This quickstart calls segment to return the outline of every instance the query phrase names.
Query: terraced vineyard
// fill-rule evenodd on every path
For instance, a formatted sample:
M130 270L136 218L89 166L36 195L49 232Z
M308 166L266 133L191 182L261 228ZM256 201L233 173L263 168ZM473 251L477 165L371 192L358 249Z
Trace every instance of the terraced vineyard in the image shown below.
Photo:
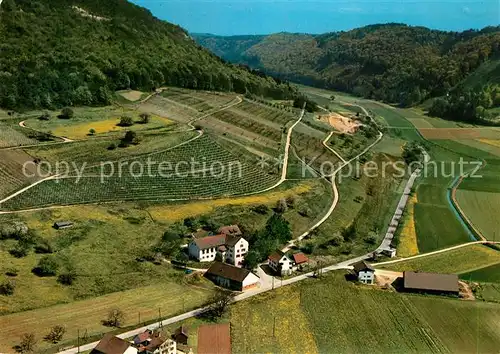
M37 180L37 177L27 177L23 172L23 165L26 161L30 161L33 159L27 154L18 150L5 150L0 152L0 197L6 196L10 193L22 188L24 186ZM26 174L31 176L36 174L36 167L33 165L29 165L26 169Z
M255 163L242 162L230 152L224 149L208 136L204 136L190 143L161 153L151 154L140 158L117 162L111 165L88 168L80 181L75 177L70 177L46 181L30 189L2 205L3 209L14 210L51 206L126 200L149 200L154 201L219 197L251 193L270 187L277 182L279 176L257 167ZM154 163L148 171L148 159ZM139 175L141 165L144 169L144 175ZM101 173L109 177L101 178ZM121 164L122 170L118 172ZM110 173L114 168L114 174Z
M37 139L32 139L25 135L16 128L18 127L12 127L6 123L0 123L0 148L14 147L18 146L29 145L33 145L38 143Z

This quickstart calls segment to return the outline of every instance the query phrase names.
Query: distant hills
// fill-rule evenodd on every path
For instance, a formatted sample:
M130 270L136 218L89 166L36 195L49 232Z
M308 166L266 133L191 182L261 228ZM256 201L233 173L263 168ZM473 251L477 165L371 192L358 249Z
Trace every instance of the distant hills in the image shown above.
M169 85L197 89L231 91L282 98L287 98L295 94L289 86L264 75L225 62L194 42L184 29L156 18L147 10L124 0L4 0L0 7L0 106L6 108L55 108L68 105L93 105L109 103L115 90L128 89L150 90L165 85Z
M489 27L480 31L446 32L419 27L413 27L401 24L385 24L368 26L346 32L337 32L318 35L280 33L267 36L243 36L225 37L194 33L192 37L199 43L224 59L236 63L244 64L282 78L305 84L349 92L361 96L409 106L422 102L426 99L443 95L452 89L463 84L480 86L489 83L500 83L500 27Z

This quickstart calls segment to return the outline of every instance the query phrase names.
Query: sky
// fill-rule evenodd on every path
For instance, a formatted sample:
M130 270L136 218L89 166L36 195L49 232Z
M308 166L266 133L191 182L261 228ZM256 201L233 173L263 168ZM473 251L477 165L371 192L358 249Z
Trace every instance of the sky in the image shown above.
M265 34L281 32L321 33L352 29L369 24L395 22L444 30L457 31L482 28L487 26L500 24L500 0L425 0L421 1L409 0L387 0L381 1L365 0L195 0L130 0L149 9L155 16L181 26L192 33L210 33L220 35Z

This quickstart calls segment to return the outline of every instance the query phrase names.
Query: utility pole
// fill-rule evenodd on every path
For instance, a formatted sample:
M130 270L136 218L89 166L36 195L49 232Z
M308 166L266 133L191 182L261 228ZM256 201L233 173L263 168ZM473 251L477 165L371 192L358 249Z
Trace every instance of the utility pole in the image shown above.
M80 339L79 333L79 329L77 329L77 344L78 350L77 348L77 353L80 353L80 342L79 337Z
M138 314L138 323L140 326L141 321L140 312Z
M161 314L161 308L158 309L159 317L159 323L160 321L159 325L162 329Z
M276 316L274 316L273 327L273 338L275 338L276 322Z

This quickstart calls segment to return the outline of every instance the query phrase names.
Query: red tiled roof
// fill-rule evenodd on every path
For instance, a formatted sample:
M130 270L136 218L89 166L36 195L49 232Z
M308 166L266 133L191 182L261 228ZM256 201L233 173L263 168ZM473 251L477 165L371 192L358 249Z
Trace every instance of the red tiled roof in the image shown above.
M218 232L222 234L239 236L243 234L242 233L238 225L231 225L227 226L219 227Z
M198 345L197 352L200 354L231 354L231 348L230 327L229 322L225 324L209 325L203 325L199 327L198 332Z
M300 264L308 262L308 257L303 253L295 253L297 254L293 254L293 258L295 263L298 264Z
M135 344L139 344L144 342L151 337L151 332L148 330L144 331L146 332L141 333L134 338L134 342Z
M284 253L280 251L276 251L268 257L268 259L274 262L278 262L284 255Z
M194 241L200 250L201 249L206 249L214 247L217 247L225 244L226 240L226 235L217 235L215 236L210 236L202 238L196 239Z
M111 333L107 333L101 340L97 345L91 352L92 354L96 353L111 354L123 354L130 346L128 342L115 336Z

